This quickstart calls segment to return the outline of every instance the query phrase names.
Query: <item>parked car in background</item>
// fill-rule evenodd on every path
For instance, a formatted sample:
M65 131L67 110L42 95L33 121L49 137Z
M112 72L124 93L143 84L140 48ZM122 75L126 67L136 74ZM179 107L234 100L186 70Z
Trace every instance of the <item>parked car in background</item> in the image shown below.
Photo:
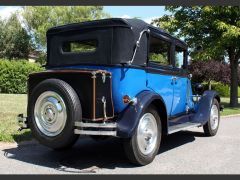
M188 56L186 43L174 37L162 30L137 19L126 19L114 18L73 24L50 28L47 33L47 58L46 71L30 74L28 82L28 106L27 117L19 116L21 122L25 128L30 128L35 138L41 143L53 149L64 149L72 146L77 140L79 135L89 135L93 138L111 136L122 138L126 154L130 161L139 165L145 165L152 162L158 152L162 136L170 134L193 127L202 127L206 136L214 136L218 130L220 118L220 96L214 91L201 92L201 85L196 85L195 89L198 94L193 94L192 85L187 70Z

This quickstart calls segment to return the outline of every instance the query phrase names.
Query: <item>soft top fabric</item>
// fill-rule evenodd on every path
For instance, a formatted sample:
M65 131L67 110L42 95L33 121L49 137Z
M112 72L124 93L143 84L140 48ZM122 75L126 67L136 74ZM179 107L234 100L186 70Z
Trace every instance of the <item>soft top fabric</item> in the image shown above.
M163 35L173 41L177 44L181 46L186 48L187 46L184 42L178 39L173 37L161 29L153 26L141 20L136 19L109 18L111 19L105 19L83 22L64 25L51 28L47 31L47 66L63 66L67 65L88 64L111 65L117 64L126 63L131 60L134 50L137 41L139 37L141 31L145 29L149 29L155 33ZM61 45L66 41L83 40L87 38L95 38L98 42L98 48L96 52L92 53L79 54L69 53L63 53ZM142 38L140 42L140 47L137 52L134 60L133 65L145 66L147 58L148 48L147 34L145 33Z

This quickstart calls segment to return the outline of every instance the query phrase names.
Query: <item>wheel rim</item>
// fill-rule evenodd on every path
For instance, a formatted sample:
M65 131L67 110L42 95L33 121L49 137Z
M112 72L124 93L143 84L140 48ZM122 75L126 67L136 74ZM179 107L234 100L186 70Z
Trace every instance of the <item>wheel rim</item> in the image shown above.
M211 109L210 120L211 129L214 130L218 127L219 120L219 116L218 107L214 104Z
M53 137L58 135L61 133L65 126L67 118L67 114L66 107L65 103L59 94L55 92L51 91L46 91L39 96L35 104L34 111L34 115L36 123L37 126L40 131L47 136Z
M157 134L158 132L156 120L154 116L150 113L147 113L143 115L139 122L138 128L137 131L137 141L139 149L140 150L142 154L147 155L151 154L155 151L157 143Z

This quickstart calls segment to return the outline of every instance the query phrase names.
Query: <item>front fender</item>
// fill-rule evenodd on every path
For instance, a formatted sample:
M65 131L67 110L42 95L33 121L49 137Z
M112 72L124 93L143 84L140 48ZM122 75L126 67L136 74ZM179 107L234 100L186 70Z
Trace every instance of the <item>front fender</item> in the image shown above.
M210 117L211 107L214 99L216 98L219 102L220 104L220 98L217 92L216 91L208 90L209 91L204 91L204 92L199 102L198 101L198 106L196 112L193 117L193 122L201 123L203 125L207 122Z
M119 114L117 121L117 136L124 138L127 138L132 136L137 126L141 116L142 116L142 114L151 103L152 102L155 100L161 100L164 104L162 97L154 92L150 91L143 91L136 96L137 100L137 102L135 105L131 104L128 105L124 111Z

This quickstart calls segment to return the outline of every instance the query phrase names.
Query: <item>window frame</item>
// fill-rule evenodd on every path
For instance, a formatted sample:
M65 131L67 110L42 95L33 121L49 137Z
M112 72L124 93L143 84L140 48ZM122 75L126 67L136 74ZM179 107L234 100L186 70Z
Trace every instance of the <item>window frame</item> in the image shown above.
M155 32L153 28L152 30L151 28L150 33L148 36L148 42L147 49L148 47L147 56L147 65L148 67L152 67L166 69L173 69L174 66L173 61L173 55L172 51L173 53L174 44L171 38L168 37L164 35L159 33L160 32ZM157 63L151 62L149 58L150 50L150 36L152 36L159 39L159 40L164 41L168 43L170 43L170 50L169 54L170 52L169 59L169 65L165 65Z
M187 48L185 47L181 44L177 42L175 42L174 44L173 55L174 53L173 60L174 58L173 62L174 60L174 65L173 65L175 69L181 71L179 70L183 71L181 70L187 70L188 61L187 63L188 55ZM183 67L180 68L176 66L176 59L175 57L176 47L182 48L183 50Z

